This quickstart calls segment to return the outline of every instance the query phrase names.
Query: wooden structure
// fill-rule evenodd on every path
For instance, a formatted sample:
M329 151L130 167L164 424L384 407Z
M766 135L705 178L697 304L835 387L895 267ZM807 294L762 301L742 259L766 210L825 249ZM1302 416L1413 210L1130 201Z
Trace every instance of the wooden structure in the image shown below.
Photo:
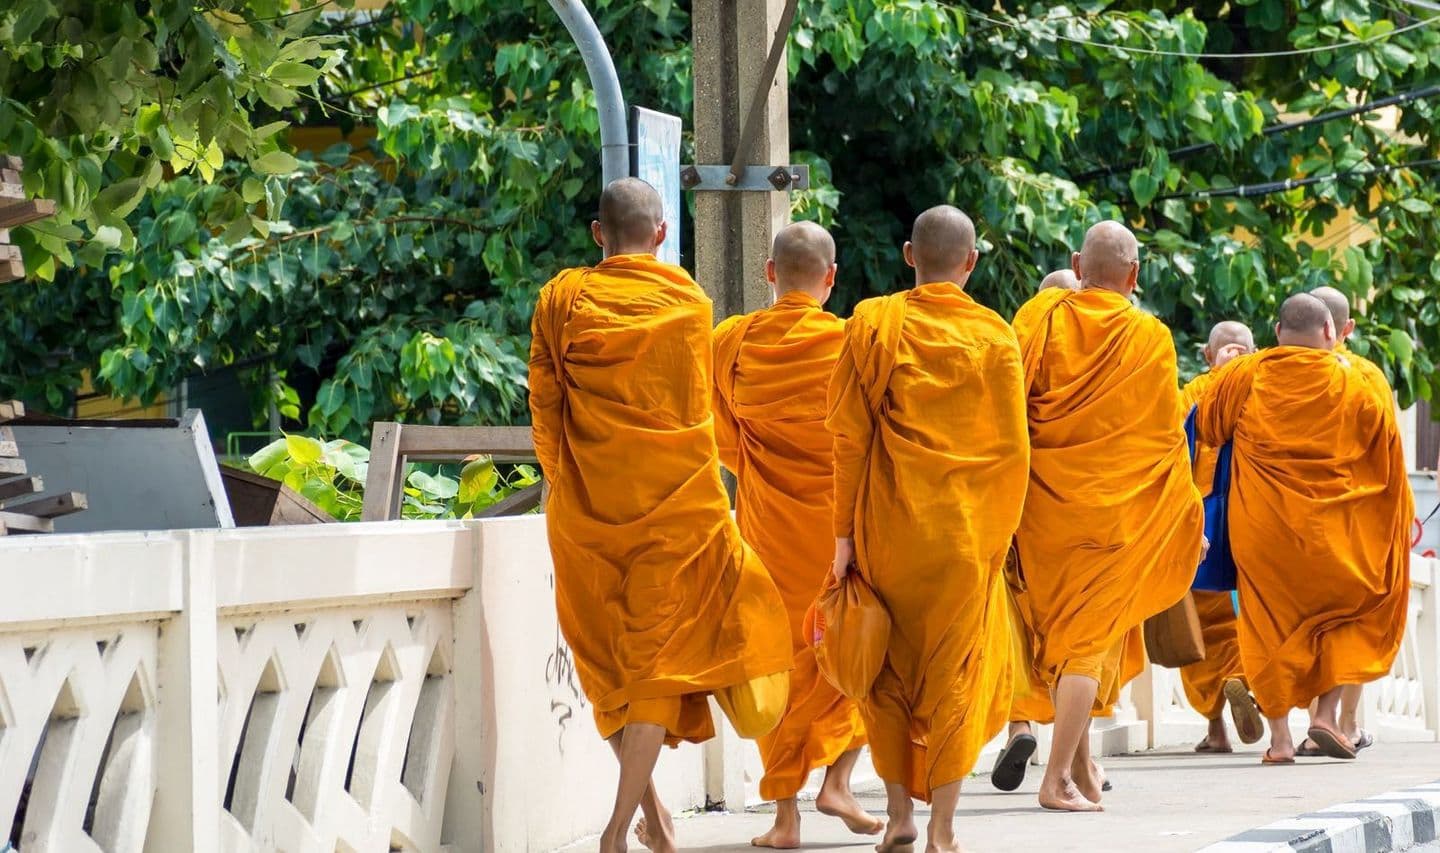
M65 492L38 497L44 490L42 477L30 475L25 462L20 457L13 430L5 424L25 416L25 408L21 402L0 402L0 535L11 533L48 533L54 531L54 519L84 510L87 506L85 495L77 492Z
M336 521L318 506L291 488L276 480L234 467L221 466L221 475L236 527L242 527L329 523Z
M10 242L10 229L53 215L56 209L55 202L47 199L26 199L21 181L22 161L14 156L0 157L0 284L22 279L25 275L24 265L19 248Z
M458 461L472 455L488 455L498 462L531 462L536 460L530 427L477 427L412 425L378 421L374 426L370 448L371 452L361 520L370 521L399 519L403 500L406 463L410 461ZM476 517L493 517L522 514L539 506L542 495L542 484L535 484L512 495L482 512Z

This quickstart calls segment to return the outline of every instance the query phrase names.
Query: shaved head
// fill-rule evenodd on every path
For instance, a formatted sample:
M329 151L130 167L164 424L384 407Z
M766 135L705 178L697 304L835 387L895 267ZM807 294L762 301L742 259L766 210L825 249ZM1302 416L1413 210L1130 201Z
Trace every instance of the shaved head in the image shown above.
M908 263L916 269L917 284L950 281L963 286L968 279L977 257L975 228L970 218L956 207L941 205L929 209L918 216L914 223L910 240L905 247L905 256Z
M1083 287L1105 289L1128 296L1133 292L1138 276L1139 260L1138 243L1133 233L1121 223L1108 219L1096 224L1087 231L1081 250L1072 258L1072 265Z
M1320 298L1308 293L1300 293L1287 298L1281 307L1276 328L1278 342L1283 346L1295 346L1328 349L1332 347L1335 339L1333 318L1327 305Z
M1053 271L1045 276L1040 283L1039 290L1054 288L1077 291L1081 288L1080 281L1071 269L1061 269Z
M771 257L774 263L777 283L781 288L788 288L824 279L836 260L836 248L833 238L824 228L812 222L802 221L785 226L776 235L772 246Z
M776 234L767 266L767 277L773 286L777 298L790 291L799 290L806 292L823 304L828 297L834 282L836 267L836 247L833 239L826 229L812 222L802 221L785 226Z
M605 187L600 198L598 222L592 224L592 231L608 256L615 254L652 253L664 239L665 233L662 202L656 190L647 183L637 178L628 177L615 180Z
M1208 364L1213 368L1219 368L1237 356L1253 353L1256 349L1252 331L1245 324L1235 321L1222 321L1213 326L1203 353Z
M1349 298L1342 292L1334 287L1322 286L1314 289L1309 293L1324 303L1331 313L1336 333L1337 346L1347 338L1354 330L1355 325L1351 315Z
M1215 350L1227 345L1240 345L1251 351L1255 349L1253 334L1249 327L1237 321L1223 321L1214 325L1210 332L1208 340L1208 348Z

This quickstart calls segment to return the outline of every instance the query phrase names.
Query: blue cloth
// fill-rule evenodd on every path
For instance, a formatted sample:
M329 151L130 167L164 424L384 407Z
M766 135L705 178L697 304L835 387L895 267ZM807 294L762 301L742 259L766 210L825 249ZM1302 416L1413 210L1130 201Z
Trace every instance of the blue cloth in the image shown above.
M1192 589L1215 591L1232 591L1236 589L1236 569L1230 549L1228 537L1228 501L1230 489L1232 444L1228 442L1219 448L1211 494L1204 498L1204 532L1210 544L1209 551L1198 567ZM1196 421L1197 408L1193 408L1185 420L1185 430L1192 466L1196 458Z

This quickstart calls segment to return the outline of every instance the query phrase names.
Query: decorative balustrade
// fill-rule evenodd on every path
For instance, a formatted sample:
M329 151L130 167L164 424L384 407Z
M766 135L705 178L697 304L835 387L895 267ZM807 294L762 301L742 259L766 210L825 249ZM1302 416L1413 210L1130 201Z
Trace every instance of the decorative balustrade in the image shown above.
M548 850L598 830L607 816L615 768L607 747L595 737L568 649L557 632L543 516L470 522L407 522L141 534L72 535L0 541L0 749L0 815L8 816L7 838L22 853L37 851L391 851ZM1384 739L1435 739L1440 682L1434 560L1416 558L1409 631L1392 675L1367 688L1364 723ZM1127 690L1114 717L1097 723L1095 749L1112 752L1193 743L1205 724L1186 704L1175 672L1152 667ZM665 752L656 776L663 795L678 809L754 799L760 771L752 748L723 727L716 743Z

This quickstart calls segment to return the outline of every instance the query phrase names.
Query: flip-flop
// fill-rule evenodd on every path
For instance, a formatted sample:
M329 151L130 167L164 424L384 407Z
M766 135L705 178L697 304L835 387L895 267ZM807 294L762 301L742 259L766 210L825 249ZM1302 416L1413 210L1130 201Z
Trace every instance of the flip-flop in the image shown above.
M1314 742L1326 757L1346 760L1353 759L1357 756L1354 746L1342 735L1323 727L1316 726L1310 728L1307 732L1307 737Z
M1358 740L1354 741L1353 745L1357 755L1362 750L1373 746L1375 742L1373 737L1369 732L1362 729Z
M1196 753L1209 754L1229 754L1233 753L1233 748L1227 747L1223 748L1211 746L1208 736L1195 746L1194 750Z
M1311 741L1307 740L1296 748L1296 757L1325 757L1325 753L1316 746Z
M1110 792L1113 788L1111 783L1107 778L1102 784L1102 792Z
M1034 735L1023 733L1017 735L1008 742L997 757L991 776L992 785L999 790L1008 792L1017 790L1023 782L1028 764L1037 749L1038 743Z
M1262 758L1262 765L1269 765L1273 766L1284 765L1291 765L1295 764L1294 758L1276 758L1272 757L1270 750L1267 748Z
M1248 745L1258 742L1264 735L1264 725L1261 713L1256 702L1245 684L1237 679L1229 679L1224 683L1223 692L1230 710L1232 719L1241 742Z

